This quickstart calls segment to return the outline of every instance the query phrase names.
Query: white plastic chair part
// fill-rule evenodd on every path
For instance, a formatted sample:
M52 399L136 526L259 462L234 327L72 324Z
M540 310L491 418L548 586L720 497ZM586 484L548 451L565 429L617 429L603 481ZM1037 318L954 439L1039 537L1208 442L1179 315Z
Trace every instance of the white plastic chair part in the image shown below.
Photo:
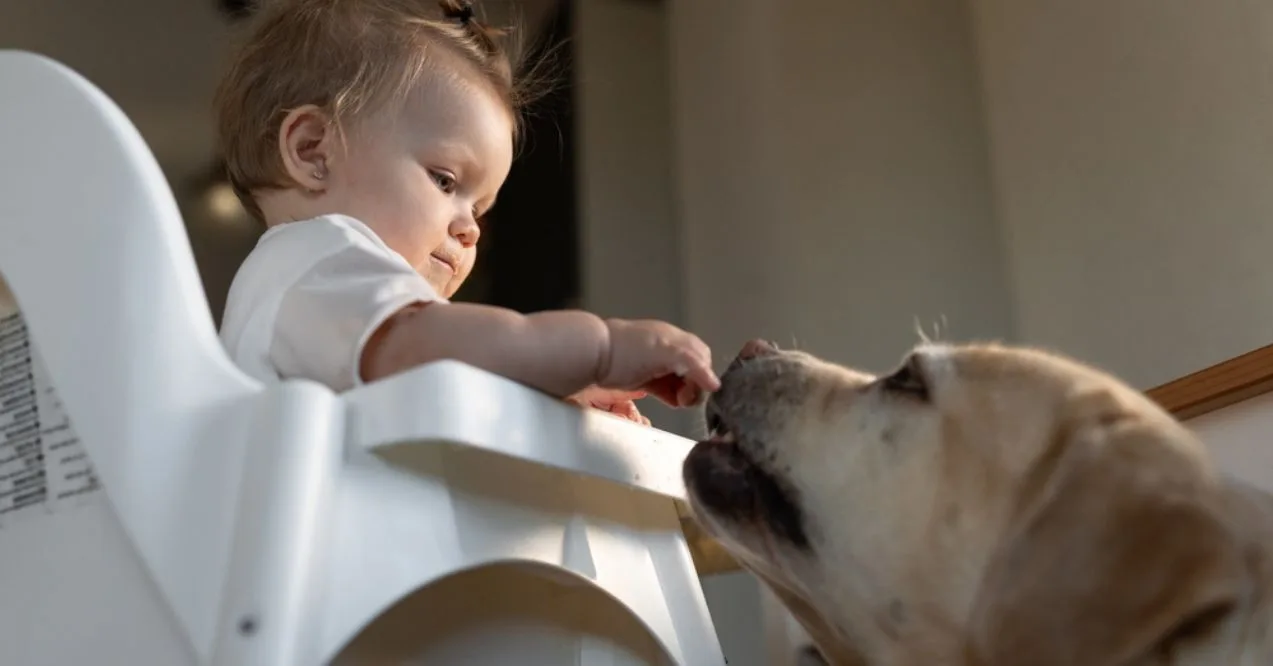
M429 373L413 373L358 388L346 394L346 402L351 406L350 443L355 447L383 453L403 442L434 441L464 443L495 453L526 459L639 488L674 499L686 498L680 464L693 444L686 439L620 419L580 411L563 402L550 399L505 378L452 361L433 362ZM482 401L471 400L472 395L488 396ZM420 401L422 395L431 396L427 404Z
M31 54L3 51L0 55L0 152L0 265L73 424L108 495L115 516L200 659L208 658L233 534L235 493L249 428L250 398L262 390L233 368L218 343L175 201L153 156L122 112L94 86L56 62Z
M0 50L0 268L22 311L0 328L0 590L0 663L22 666L73 663L254 664L403 663L367 653L365 636L387 636L376 614L422 597L429 628L409 619L391 642L436 629L426 643L404 644L394 658L418 664L520 663L720 665L724 662L670 497L680 497L679 466L687 441L570 408L532 390L457 363L434 364L340 396L303 380L265 387L244 377L229 361L218 343L171 190L135 128L105 95L76 73L39 55ZM507 609L544 594L551 588L552 613L536 619ZM627 618L646 639L620 638L602 618ZM477 604L469 592L497 580L503 593ZM80 486L57 498L57 473ZM39 346L26 352L24 321ZM64 406L72 430L56 423Z
M720 650L672 499L685 497L678 466L692 444L687 440L598 413L584 412L498 376L454 362L441 362L346 393L351 459L367 465L372 459L411 473L408 484L396 484L387 474L347 475L343 480L341 542L333 551L338 570L363 568L377 572L357 586L329 590L339 601L329 604L326 635L342 643L360 618L372 614L400 593L466 567L513 559L545 565L540 570L562 569L594 583L637 615L675 664L713 663ZM429 558L380 557L389 543L416 543L404 552L432 552ZM371 519L386 506L414 507L390 522ZM450 443L464 447L459 451L418 443ZM424 518L416 507L428 507L431 515ZM536 460L538 468L528 468L522 460Z

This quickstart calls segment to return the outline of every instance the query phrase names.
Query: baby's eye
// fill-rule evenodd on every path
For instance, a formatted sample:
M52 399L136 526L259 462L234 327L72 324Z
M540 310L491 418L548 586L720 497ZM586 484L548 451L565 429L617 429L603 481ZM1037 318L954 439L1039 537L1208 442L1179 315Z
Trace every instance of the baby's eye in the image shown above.
M447 172L435 170L430 170L429 174L441 191L447 194L451 194L455 192L457 184L455 177Z

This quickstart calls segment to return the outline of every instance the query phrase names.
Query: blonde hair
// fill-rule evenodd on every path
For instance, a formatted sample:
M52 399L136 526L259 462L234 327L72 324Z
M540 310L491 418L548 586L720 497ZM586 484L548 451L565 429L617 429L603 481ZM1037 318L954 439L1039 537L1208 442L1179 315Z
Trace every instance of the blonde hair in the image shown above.
M510 30L488 27L475 18L470 3L459 0L444 0L431 7L421 0L271 0L259 8L250 33L219 87L215 98L218 141L230 184L247 210L259 219L262 214L251 192L291 185L278 150L280 123L289 111L311 103L323 110L338 131L359 116L405 98L430 63L428 47L442 46L468 66L500 97L515 119L514 135L520 110L529 99L529 91L518 77L514 54L501 43Z

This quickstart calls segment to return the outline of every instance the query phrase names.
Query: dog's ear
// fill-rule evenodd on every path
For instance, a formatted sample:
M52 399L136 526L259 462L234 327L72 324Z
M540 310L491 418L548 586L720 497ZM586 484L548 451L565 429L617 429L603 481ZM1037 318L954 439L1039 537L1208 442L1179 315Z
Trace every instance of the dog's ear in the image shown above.
M969 627L968 663L980 666L1121 666L1140 656L1170 652L1198 632L1210 629L1241 599L1248 584L1241 547L1235 531L1223 520L1218 482L1204 464L1187 432L1176 424L1108 410L1069 424L1037 465L1021 513L989 565Z

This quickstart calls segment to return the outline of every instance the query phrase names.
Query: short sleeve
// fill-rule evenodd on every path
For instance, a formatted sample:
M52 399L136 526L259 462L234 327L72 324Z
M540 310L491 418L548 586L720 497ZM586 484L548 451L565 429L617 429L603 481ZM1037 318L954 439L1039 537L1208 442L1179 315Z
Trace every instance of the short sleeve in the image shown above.
M315 262L281 295L268 354L281 378L302 377L317 381L336 391L342 391L360 385L360 358L367 339L390 317L409 304L442 300L427 282L399 256L373 243L356 241Z

